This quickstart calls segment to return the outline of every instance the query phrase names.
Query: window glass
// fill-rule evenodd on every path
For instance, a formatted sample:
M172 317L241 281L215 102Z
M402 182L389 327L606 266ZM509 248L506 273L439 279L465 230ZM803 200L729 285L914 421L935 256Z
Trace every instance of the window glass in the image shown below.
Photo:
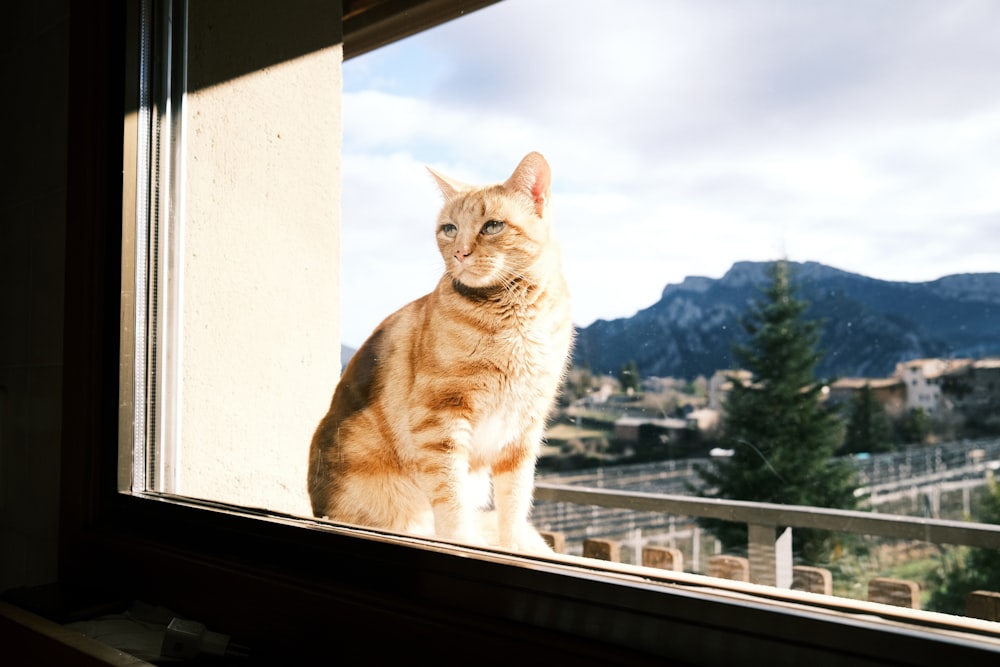
M509 0L345 63L343 340L349 355L388 313L431 290L442 269L432 230L442 200L424 165L473 184L500 181L527 150L542 151L552 164L555 217L580 334L565 396L550 428L539 472L540 482L689 496L707 483L695 469L749 450L720 427L733 374L742 361L731 345L748 341L738 316L766 283L766 264L786 258L805 314L820 324L815 375L825 405L835 410L836 456L853 471L858 510L918 517L997 522L991 472L1000 464L1000 423L988 414L1000 401L985 382L1000 370L993 334L1000 292L996 271L1000 239L989 231L1000 213L994 150L1000 135L996 41L989 30L998 10L989 2L777 3L624 2L609 17L607 3ZM983 550L882 536L836 533L811 561L796 543L792 561L830 573L835 594L865 599L874 577L917 583L916 605L963 614L965 588L1000 584L978 578L965 567L989 556ZM748 556L682 514L544 501L535 508L536 526L564 533L567 552L582 555L586 538L609 539L623 562L641 563L644 546L674 547L688 571L728 574L716 555ZM755 482L742 499L793 502L782 489L802 482L775 474L777 483ZM749 458L782 456L760 442ZM622 372L632 367L639 377L630 396ZM796 569L798 578L825 575Z
M135 315L148 334L147 365L137 365L137 438L148 443L133 482L143 489L309 516L305 487L308 440L327 404L338 369L338 175L341 44L338 7L275 7L268 3L163 3L147 6L147 121L152 192L139 217L148 221L147 242L138 241L138 256L148 249L149 263L137 262L138 282L146 281L148 301Z
M269 47L217 3L192 3L181 22L156 15L152 31L184 25L149 85L150 204L148 222L149 263L136 266L148 285L146 367L139 367L139 441L151 442L134 488L311 516L305 480L309 441L330 400L341 366L385 316L433 288L443 268L433 237L441 196L424 165L471 184L502 181L527 151L541 151L552 166L555 215L578 332L576 353L540 459L535 524L571 556L588 555L752 582L869 598L871 581L888 580L881 600L964 614L966 589L1000 590L1000 583L969 574L990 571L998 536L940 524L938 541L918 540L906 521L854 534L849 514L821 523L780 509L796 502L785 490L805 486L779 459L790 452L725 431L736 393L751 396L741 415L753 424L753 401L768 355L748 370L733 344L755 348L741 318L754 298L765 304L769 266L785 259L804 322L817 325L810 381L789 380L828 414L823 437L860 513L1000 524L1000 504L990 481L1000 459L995 332L1000 294L994 271L1000 241L990 232L1000 210L994 150L1000 141L993 4L917 2L858 3L624 2L609 17L607 3L509 0L343 63L337 43L276 59L265 68L233 67L231 54ZM703 473L748 461L772 495L735 497L774 505L726 511L739 518L742 544L699 499L724 485ZM823 529L811 551L796 540ZM270 31L286 27L275 8Z

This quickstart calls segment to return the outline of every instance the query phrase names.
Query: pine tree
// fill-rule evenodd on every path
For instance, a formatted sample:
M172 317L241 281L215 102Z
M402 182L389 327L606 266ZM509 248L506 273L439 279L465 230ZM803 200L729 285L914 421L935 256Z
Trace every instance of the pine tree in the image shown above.
M702 496L775 503L852 509L856 507L854 471L847 463L832 459L842 437L842 424L838 416L822 402L823 384L815 380L814 370L821 357L817 349L819 324L803 317L808 304L795 298L787 262L779 261L768 267L770 282L751 306L742 323L750 338L746 344L734 346L734 355L744 369L751 372L751 380L745 383L731 377L732 388L724 407L720 444L733 451L732 456L700 471L704 485ZM830 546L829 536L819 531L793 530L794 550L814 563L823 560ZM746 549L746 526L706 519L703 524L715 533L727 548Z
M622 366L619 375L619 379L621 386L621 390L627 394L630 390L634 393L640 391L641 385L641 380L637 364L635 360L631 360L629 363Z
M921 444L926 442L932 430L930 418L926 411L921 407L917 407L906 414L899 422L897 426L900 439L905 443L910 444Z
M845 453L874 453L893 450L892 437L892 428L884 408L874 396L869 384L865 384L857 393L851 402L844 444L841 451Z

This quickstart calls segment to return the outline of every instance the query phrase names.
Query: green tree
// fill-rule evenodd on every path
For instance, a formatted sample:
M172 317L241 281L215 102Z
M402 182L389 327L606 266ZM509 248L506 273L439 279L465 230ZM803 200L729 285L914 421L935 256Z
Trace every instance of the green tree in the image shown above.
M968 549L952 549L945 552L939 572L930 584L934 586L928 606L931 610L964 615L966 594L977 590L1000 591L1000 549L970 548ZM988 493L980 508L979 519L982 523L1000 524L1000 486L995 482L990 482Z
M619 380L621 384L621 391L627 393L630 389L636 393L640 391L641 381L636 361L632 360L627 364L622 366L619 375Z
M874 396L870 384L865 384L855 395L851 402L844 443L841 450L844 453L872 453L889 451L893 449L891 424L883 406Z
M762 289L762 298L755 299L742 323L750 338L746 344L734 346L734 356L753 378L746 384L732 377L732 390L725 403L720 435L720 446L733 450L733 455L699 471L704 485L701 496L786 504L855 509L857 502L854 495L856 485L853 467L832 457L842 438L842 421L821 399L823 384L815 379L814 370L821 356L817 349L819 324L803 317L808 304L796 298L786 261L769 266L770 283ZM812 562L824 562L832 546L829 534L798 529L793 532L794 551ZM706 519L703 524L715 533L728 549L745 549L747 537L746 526Z
M926 442L931 432L932 428L930 417L921 406L912 410L902 418L897 427L899 436L903 443L911 444L917 444Z

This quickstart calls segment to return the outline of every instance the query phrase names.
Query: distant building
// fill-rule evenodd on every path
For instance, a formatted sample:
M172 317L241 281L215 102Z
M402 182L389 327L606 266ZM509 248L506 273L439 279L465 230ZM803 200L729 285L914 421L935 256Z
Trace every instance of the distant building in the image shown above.
M960 416L967 426L994 432L1000 428L1000 358L988 358L973 361L954 370L943 377L940 386L944 402Z
M688 428L688 421L684 419L670 418L622 417L614 422L614 439L630 442L636 442L640 440L641 431L649 429L659 432L669 437L676 437Z
M880 403L888 415L895 417L903 414L906 409L907 403L906 388L902 379L898 377L880 378L851 377L838 379L829 386L828 400L833 404L848 403L853 400L854 396L866 386L870 388L873 398Z
M620 384L617 379L607 375L600 375L595 380L596 386L591 389L590 393L574 402L575 405L584 406L598 406L606 404L611 396L617 393L620 388Z
M678 380L673 378L669 378L650 376L641 379L641 388L643 392L660 393L668 390L677 388Z
M690 428L695 428L700 431L711 431L718 427L720 420L720 411L715 409L707 408L694 409L686 415L687 422Z
M890 417L897 418L920 408L938 423L973 434L1000 432L1000 356L978 360L927 358L911 360L897 364L893 376L886 378L849 377L840 379L829 385L825 399L835 404L848 402L867 385ZM748 370L724 370L715 372L708 382L708 410L720 411L732 389L732 377L745 384L751 383L752 376Z
M720 370L715 372L708 381L708 408L715 410L721 410L724 403L733 386L731 378L735 378L745 385L749 384L752 380L752 374L749 370L734 369L730 370Z
M942 384L945 377L960 371L973 364L971 359L917 359L897 364L894 375L904 383L906 394L906 407L908 411L922 409L930 416L946 410L945 398L942 392Z

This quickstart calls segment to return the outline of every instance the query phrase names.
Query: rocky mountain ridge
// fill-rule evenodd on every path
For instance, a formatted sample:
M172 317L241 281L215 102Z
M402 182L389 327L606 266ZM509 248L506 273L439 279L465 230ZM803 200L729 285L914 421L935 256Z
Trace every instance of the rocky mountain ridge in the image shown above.
M821 321L820 350L825 354L816 372L822 377L868 376L883 377L891 374L898 362L925 357L982 357L1000 354L1000 273L959 274L919 283L878 280L813 262L788 262L797 297L810 303L805 317ZM746 335L740 322L752 302L761 296L760 288L766 283L766 262L738 262L720 279L695 276L665 287L658 302L628 318L601 320L579 330L573 363L599 373L616 374L625 363L635 360L642 375L692 378L736 365L731 352L733 344L745 341Z

